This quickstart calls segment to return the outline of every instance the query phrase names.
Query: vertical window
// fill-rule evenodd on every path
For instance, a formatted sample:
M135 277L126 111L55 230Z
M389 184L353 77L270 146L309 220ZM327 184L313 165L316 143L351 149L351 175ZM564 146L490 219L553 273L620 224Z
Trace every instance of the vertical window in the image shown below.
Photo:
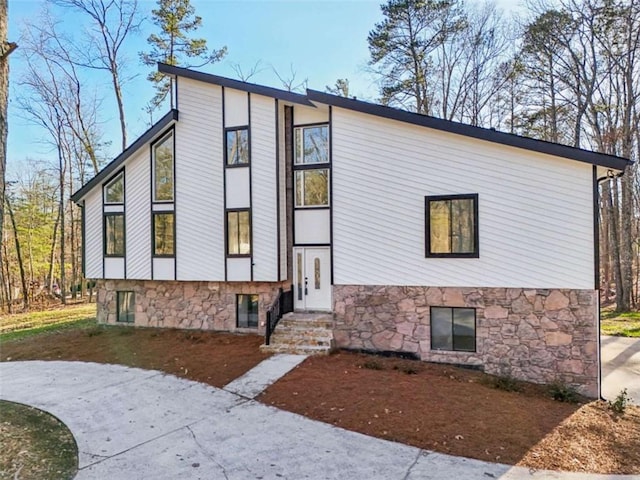
M302 164L329 163L329 132L328 125L318 125L320 126L299 127L295 129L295 164Z
M121 172L114 178L104 186L104 204L124 204L124 172Z
M430 311L431 337L431 350L438 350L465 351L473 352L476 350L476 311L472 308L431 307Z
M124 256L125 252L124 213L109 213L104 215L104 233L105 237L104 250L104 254L107 256L120 257Z
M135 296L134 292L130 291L117 291L117 321L124 323L134 323L135 317Z
M438 196L431 196L425 197L426 220L426 257L462 257L475 258L479 257L478 240L478 194L466 194L464 195Z
M303 285L302 281L303 273L303 264L302 266L303 258L302 253L297 253L297 282L298 300L302 301L303 295Z
M329 204L329 169L312 169L310 170L299 170L295 172L295 185L296 189L295 196L295 202L297 207L319 206L325 206Z
M158 212L153 214L154 247L154 256L168 256L170 257L175 255L174 246L175 233L174 216L174 212Z
M251 255L250 222L250 214L249 210L242 210L240 211L231 211L227 212L227 233L228 237L227 241L228 255Z
M237 327L244 328L258 328L258 315L259 309L258 310L259 296L255 294L248 295L246 294L239 294L237 297Z
M173 201L174 197L174 176L173 178L174 165L173 133L170 133L154 145L153 150L153 175L154 179L153 184L153 197L154 201L159 202Z
M320 283L321 285L320 278L321 273L320 270L320 259L315 257L314 262L314 285L316 290L318 290L321 288Z
M228 130L226 133L226 165L249 165L249 139L247 127L242 129Z

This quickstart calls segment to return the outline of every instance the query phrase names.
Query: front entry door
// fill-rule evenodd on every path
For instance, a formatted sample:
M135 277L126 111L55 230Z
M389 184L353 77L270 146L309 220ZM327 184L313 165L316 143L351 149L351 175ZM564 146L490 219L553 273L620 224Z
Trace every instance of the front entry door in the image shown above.
M294 248L294 308L297 310L331 310L331 296L330 251L329 247L306 247L306 248Z

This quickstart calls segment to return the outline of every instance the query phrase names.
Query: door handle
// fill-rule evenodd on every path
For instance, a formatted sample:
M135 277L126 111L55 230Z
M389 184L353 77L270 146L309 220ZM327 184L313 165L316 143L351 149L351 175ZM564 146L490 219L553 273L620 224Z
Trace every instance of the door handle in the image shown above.
M308 295L308 277L305 277L305 295Z

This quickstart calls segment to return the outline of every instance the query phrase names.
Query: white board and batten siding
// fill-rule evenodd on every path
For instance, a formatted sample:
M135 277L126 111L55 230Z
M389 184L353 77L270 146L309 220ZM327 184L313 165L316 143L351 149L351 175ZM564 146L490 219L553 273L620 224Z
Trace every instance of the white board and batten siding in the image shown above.
M224 281L225 261L224 233L223 154L222 88L185 78L179 78L179 102L180 120L176 123L175 180L176 196L175 200L176 224L176 280L195 281Z
M470 138L334 107L332 115L333 230L334 284L459 286L593 289L594 250L592 200L592 167L588 164ZM425 258L425 196L476 193L479 197L479 259Z
M294 106L294 117L293 121L294 125L302 125L320 123L325 123L329 122L329 109L327 105L318 104L317 107L310 107L299 105Z
M150 158L149 147L145 146L125 163L125 188L126 260L126 273L128 279L151 279L151 213L149 204L151 192L150 169Z
M84 198L85 232L85 245L84 249L85 257L85 277L93 279L103 278L103 234L102 187L98 186L90 191Z
M276 138L276 104L275 99L259 95L250 95L251 172L253 277L253 281L278 281L278 224Z
M287 258L288 254L287 249L288 242L287 238L288 234L287 227L286 178L286 152L284 110L284 105L280 101L278 104L278 116L280 120L278 125L279 159L279 169L278 173L279 177L280 197L279 207L280 223L280 243L279 247L280 251L280 280L287 280Z

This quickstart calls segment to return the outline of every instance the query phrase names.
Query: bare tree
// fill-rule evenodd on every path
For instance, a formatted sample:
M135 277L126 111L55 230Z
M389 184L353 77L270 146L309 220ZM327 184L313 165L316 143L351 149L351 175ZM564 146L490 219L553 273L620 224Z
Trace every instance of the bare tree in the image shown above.
M308 79L306 78L299 82L297 78L297 73L294 68L292 63L290 64L289 71L288 75L283 74L279 73L277 69L272 66L272 70L281 83L284 89L291 92L303 92L306 90L308 83Z

